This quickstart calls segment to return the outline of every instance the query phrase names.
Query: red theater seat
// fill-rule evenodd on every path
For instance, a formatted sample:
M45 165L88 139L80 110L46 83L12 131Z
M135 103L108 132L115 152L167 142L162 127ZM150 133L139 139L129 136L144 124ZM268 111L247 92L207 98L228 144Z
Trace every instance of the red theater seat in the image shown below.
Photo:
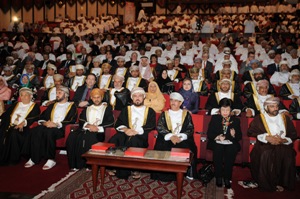
M164 93L163 95L165 99L166 100L164 109L162 111L168 110L170 107L170 96L168 94Z

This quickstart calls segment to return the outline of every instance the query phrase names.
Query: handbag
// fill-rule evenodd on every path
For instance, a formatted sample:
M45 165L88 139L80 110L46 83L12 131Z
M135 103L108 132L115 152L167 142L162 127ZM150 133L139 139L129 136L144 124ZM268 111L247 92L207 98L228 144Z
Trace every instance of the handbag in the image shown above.
M204 165L198 172L199 179L202 183L204 186L208 186L207 185L214 177L214 169L212 164L206 164L208 165Z

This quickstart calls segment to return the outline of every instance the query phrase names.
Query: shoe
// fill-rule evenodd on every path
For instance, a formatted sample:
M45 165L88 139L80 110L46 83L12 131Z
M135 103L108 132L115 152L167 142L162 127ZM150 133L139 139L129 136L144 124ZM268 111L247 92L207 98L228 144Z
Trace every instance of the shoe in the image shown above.
M281 186L277 185L276 187L276 191L279 192L283 192L284 190L285 189Z
M48 170L52 168L56 165L56 162L53 160L49 159L43 167L42 169L44 170Z
M24 167L27 168L29 168L35 165L35 163L30 159L25 163Z
M139 179L141 176L141 172L135 171L132 173L132 178L135 179Z
M216 178L216 186L218 187L222 187L223 185L222 178L218 178L220 177Z
M187 176L185 177L189 180L193 180L195 179L191 176Z
M230 189L231 188L231 184L229 179L224 179L225 188Z
M116 174L116 170L108 170L108 175L111 176L115 176Z

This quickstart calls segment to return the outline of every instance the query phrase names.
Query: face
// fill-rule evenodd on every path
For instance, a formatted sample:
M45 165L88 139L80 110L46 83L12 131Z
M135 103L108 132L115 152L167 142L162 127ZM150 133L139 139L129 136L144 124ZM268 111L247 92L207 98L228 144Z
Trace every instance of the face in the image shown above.
M53 76L55 72L53 69L49 68L47 70L47 74L51 76Z
M179 101L174 99L170 99L170 104L171 110L175 111L179 110L182 103L182 102Z
M282 64L280 67L280 71L285 73L289 72L289 68L287 64Z
M84 72L84 70L83 69L80 69L76 70L76 75L78 76L82 76Z
M10 76L12 73L12 71L8 70L4 70L4 75L6 76Z
M257 81L261 80L263 77L262 73L255 73L254 75L254 79Z
M22 102L22 103L26 104L30 103L31 99L32 99L32 95L31 95L28 93L23 91L23 92L20 93L20 98Z
M90 88L91 88L95 85L96 81L95 77L92 75L88 75L86 81L87 86Z
M292 75L291 82L294 83L299 83L300 79L300 75Z
M226 55L228 54L224 55L224 60L229 60L230 59L230 55Z
M104 67L102 67L102 69L104 74L108 74L110 71L110 67L106 66Z
M55 86L63 85L62 84L63 81L59 80L55 80L54 78L54 82Z
M162 78L165 79L168 77L167 71L164 70L161 75L162 75Z
M130 72L132 77L138 77L139 75L139 70L134 70Z
M192 88L192 84L191 81L187 80L183 82L183 89L187 91L191 89Z
M56 98L57 102L61 102L62 101L66 98L65 93L61 90L58 89L56 92Z
M248 57L250 61L254 59L255 57L255 55L253 54L249 54L249 56Z
M132 53L131 58L133 60L137 60L137 53Z
M279 106L276 104L270 104L272 105L268 105L267 108L266 112L271 116L277 116L279 112Z
M27 84L29 81L28 77L27 76L23 76L22 79L23 84Z
M279 63L281 60L282 59L280 54L277 54L274 59L274 62Z
M151 93L156 93L157 88L155 84L153 83L151 84L149 84L149 89L147 90Z
M102 99L103 99L102 95L98 94L94 94L96 95L91 96L91 100L92 100L94 105L97 106L101 105Z
M220 90L223 92L228 92L230 89L230 83L226 82L222 82L224 83L220 84Z
M220 108L220 112L221 116L225 117L225 118L229 117L231 112L231 108L229 106L227 107L222 107Z
M194 63L194 67L199 68L203 67L202 66L202 63L198 61L199 62L196 62Z
M122 60L118 60L117 63L119 67L124 67L125 63L126 62Z
M175 58L174 60L174 64L177 65L181 64L180 63L180 59L179 58Z
M147 66L148 64L148 59L146 58L142 58L141 61L141 65L143 66Z
M123 81L121 79L115 78L114 81L114 88L119 89L122 87Z
M136 93L132 95L133 104L136 106L140 106L143 105L144 99L144 95L140 93Z
M258 89L258 93L263 96L266 96L268 93L268 87L266 86L260 86Z
M223 68L231 68L231 64L223 64Z
M228 71L222 73L222 78L229 79L230 79L231 75L232 74Z
M28 67L27 69L26 67L26 72L29 74L33 74L33 70L34 71L32 67Z
M97 62L93 62L93 66L96 68L99 68L100 64L100 62L96 61Z

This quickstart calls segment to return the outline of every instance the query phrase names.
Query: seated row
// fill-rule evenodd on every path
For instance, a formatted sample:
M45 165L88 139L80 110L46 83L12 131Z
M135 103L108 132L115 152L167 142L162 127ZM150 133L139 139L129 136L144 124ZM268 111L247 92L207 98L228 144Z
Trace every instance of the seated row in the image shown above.
M80 156L90 149L92 144L103 141L105 128L114 126L117 132L109 141L117 146L148 148L148 133L156 128L158 132L158 136L154 149L170 151L172 147L179 148L188 148L197 157L197 149L194 139L194 126L191 115L188 111L180 108L185 99L181 94L174 92L170 94L170 109L161 114L156 125L154 110L144 105L146 94L143 88L135 87L130 94L133 104L123 108L115 123L111 106L103 101L104 92L97 88L93 89L90 94L92 102L80 115L79 123L80 127L77 131L71 132L67 139L67 151L70 168L75 169L86 167L85 160ZM0 164L17 163L23 154L30 158L24 166L28 168L32 167L43 159L47 160L42 170L48 170L56 166L55 155L56 140L64 136L64 129L67 124L74 123L77 116L75 103L68 101L69 90L61 85L56 92L57 102L50 105L39 117L39 107L31 101L33 93L29 88L22 88L20 92L21 101L13 105L1 116L0 143ZM251 155L251 162L253 161L253 171L252 175L262 189L272 190L279 186L290 189L294 189L295 169L295 158L292 143L296 136L296 131L291 121L284 115L278 114L279 98L270 97L264 103L264 112L255 118L248 131L250 136L257 137L258 141L255 145ZM212 116L207 133L209 141L207 147L213 151L214 155L213 159L216 172L217 186L222 186L223 177L226 189L231 187L230 181L232 177L233 164L240 147L239 141L242 136L239 119L231 115L232 109L232 100L223 97L219 104L219 114ZM277 177L276 184L261 181L260 175L269 176L269 172L260 174L260 170L268 171L268 164L261 164L260 161L269 161L275 168ZM175 180L175 174L153 172L150 178L165 181ZM122 178L127 178L131 174L131 170L121 170L117 168L109 173ZM194 158L190 167L187 172L188 179L197 178L196 165L196 159ZM281 156L276 155L279 159L274 160L269 151L274 151ZM39 125L29 130L29 126L36 120ZM133 172L134 178L140 178L139 172ZM285 166L281 168L277 162L284 162ZM287 180L281 180L283 174L288 176ZM275 150L269 150L270 146Z
M256 68L253 72L253 81L249 81L244 87L244 95L247 99L244 105L236 89L236 82L229 79L228 73L224 73L221 79L216 82L212 87L212 92L209 96L205 106L209 114L215 114L218 109L218 104L221 99L225 97L233 100L233 106L235 110L235 114L238 115L243 111L247 112L247 117L252 117L260 113L260 110L263 110L263 104L265 99L273 95L274 89L264 77L261 68ZM125 84L123 76L110 76L111 80L110 85L106 89L102 89L105 93L103 101L107 102L112 106L113 110L120 110L131 102L130 95L130 90L136 86L142 87L146 91L148 90L145 104L159 113L167 108L165 104L165 98L161 91L166 92L168 87L168 92L174 91L174 84L170 84L167 80L159 79L152 81L148 84L145 80L138 76L138 68L134 66L130 68L133 77L129 77ZM205 89L205 82L195 78L193 71L191 80L187 78L183 80L182 87L179 92L185 99L183 103L182 108L186 109L194 114L199 112L200 96L206 91L197 89L197 86ZM299 90L300 72L296 70L290 74L290 81L282 86L280 92L284 99L294 99L290 107L290 114L292 114L294 119L299 119ZM85 84L78 87L75 93L71 98L75 103L77 107L85 107L91 104L90 95L91 90L96 87L96 78L94 74L89 74L85 80ZM56 101L56 88L63 83L63 76L59 74L54 74L54 86L46 90L41 98L42 105L48 106ZM20 88L25 87L32 88L30 82L26 81L26 74L22 80L22 84ZM288 113L288 108L281 103L280 107L280 111ZM5 84L5 80L2 77L2 84ZM16 101L19 97L15 95L14 97ZM221 70L226 72L226 69Z

